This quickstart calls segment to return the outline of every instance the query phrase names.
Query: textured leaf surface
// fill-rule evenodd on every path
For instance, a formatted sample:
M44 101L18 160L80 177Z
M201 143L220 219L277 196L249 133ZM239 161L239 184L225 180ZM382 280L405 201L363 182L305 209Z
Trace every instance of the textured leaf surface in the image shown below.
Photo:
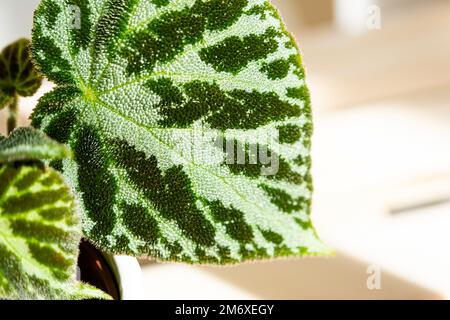
M33 128L21 128L16 130L7 138L0 136L0 298L15 299L72 299L109 298L106 294L95 288L77 281L75 269L82 232L80 215L75 211L75 203L69 187L57 171L45 167L41 161L35 161L40 155L47 160L58 160L68 154L66 147L55 142Z
M8 104L15 93L19 94L21 96L32 96L37 90L41 86L42 78L32 64L29 52L30 46L30 41L26 39L21 39L6 47L0 54L0 109Z
M33 38L33 55L40 68L59 87L42 98L33 116L33 125L43 129L53 138L70 146L75 156L75 160L64 160L58 167L79 195L85 223L85 234L98 245L114 252L154 256L160 259L204 263L223 263L291 255L312 255L329 252L317 237L310 220L310 203L312 188L310 173L310 155L311 117L309 96L297 47L291 36L287 33L276 11L268 1L256 0L77 0L43 0L35 15ZM242 152L249 160L253 155L251 146L264 147L280 157L277 174L268 175L262 162L238 164L231 148L222 148L217 142L219 138L242 147Z
M81 222L74 209L74 201L68 187L58 173L51 169L45 169L39 164L32 165L2 164L0 168L0 298L17 299L72 299L109 298L106 294L88 285L75 281L75 269L78 252L78 245L81 238Z
M66 158L71 156L70 150L65 146L49 138L43 133L30 127L20 128L13 131L8 139L3 140L0 136L0 163L19 161L46 160L53 160Z

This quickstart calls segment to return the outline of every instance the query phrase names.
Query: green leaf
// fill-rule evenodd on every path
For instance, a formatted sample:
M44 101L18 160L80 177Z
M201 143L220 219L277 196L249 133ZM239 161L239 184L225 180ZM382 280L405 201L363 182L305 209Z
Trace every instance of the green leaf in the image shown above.
M309 95L297 46L270 2L261 0L77 0L43 0L35 13L33 36L33 55L43 73L58 85L56 89L42 98L32 117L33 123L59 142L66 143L74 152L74 160L64 160L60 169L80 197L80 204L84 217L84 232L96 245L113 252L156 257L160 259L200 263L230 263L263 258L325 254L330 252L318 238L310 221L310 207L312 188L310 168L311 111ZM244 153L248 160L252 146L269 150L276 168L271 172L262 161L240 163L223 141L248 145Z
M0 298L13 299L106 299L111 298L101 291L89 285L76 281L76 265L78 254L78 247L82 234L81 220L75 208L75 203L70 189L57 171L47 168L38 160L40 156L46 160L59 160L71 153L64 147L32 128L21 128L16 130L7 138L0 136Z
M32 62L29 54L30 40L26 39L20 39L5 48L0 54L0 109L6 106L11 100L15 93L21 96L31 96L38 90L41 85L42 79Z
M49 138L43 133L35 129L28 127L24 128L18 128L12 132L8 139L2 140L0 137L0 163L19 161L48 160L56 160L71 157L71 151L65 146Z
M81 224L70 190L59 173L51 169L45 169L41 164L19 164L0 164L0 298L15 299L109 299L105 293L86 284L76 281L75 277L79 243L81 238Z
M12 99L13 98L9 95L3 92L4 91L0 89L0 110L7 106L11 103Z

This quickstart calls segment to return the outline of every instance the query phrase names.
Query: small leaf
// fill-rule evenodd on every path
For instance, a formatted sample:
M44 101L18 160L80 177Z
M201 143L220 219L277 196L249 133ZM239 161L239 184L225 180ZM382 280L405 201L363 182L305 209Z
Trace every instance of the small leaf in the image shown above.
M81 238L81 225L70 190L57 172L51 169L46 169L37 164L2 164L0 168L0 298L15 299L108 299L108 295L90 286L76 281L75 277L79 243Z
M33 36L33 56L41 71L59 86L42 98L32 117L34 126L42 129L53 138L71 147L75 160L64 160L60 169L79 196L84 220L84 233L97 245L111 252L153 256L160 259L200 263L230 263L272 257L314 255L330 253L317 236L310 219L312 185L310 171L311 112L309 95L297 46L270 2L262 0L70 0L43 0L35 13ZM264 161L248 162L256 154L250 150L241 150L247 162L236 161L233 149L220 146L219 141L268 151L278 169L271 172Z
M42 79L38 72L35 68L31 60L29 52L30 46L30 40L26 39L20 39L5 48L0 54L0 109L6 106L15 93L21 96L31 96L38 90L41 85Z
M0 193L0 298L13 299L106 299L111 298L101 291L89 285L76 281L75 277L79 243L82 235L80 218L75 209L75 203L69 188L57 171L45 167L38 161L40 156L47 160L58 160L70 154L65 147L48 138L37 130L30 128L21 128L16 130L7 138L0 135Z
M19 161L46 160L54 160L66 158L71 156L70 150L65 146L49 138L43 133L30 127L20 128L13 131L9 137L10 138L4 140L0 139L0 163Z

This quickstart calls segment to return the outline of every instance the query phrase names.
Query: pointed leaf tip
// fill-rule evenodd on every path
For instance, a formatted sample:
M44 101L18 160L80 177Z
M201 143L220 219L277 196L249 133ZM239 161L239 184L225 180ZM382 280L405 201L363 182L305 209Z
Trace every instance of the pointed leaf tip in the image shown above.
M119 0L80 0L76 11L63 0L43 0L35 14L33 37L33 55L40 68L59 87L41 99L33 115L33 124L72 149L75 159L65 162L61 169L80 197L86 236L107 251L194 263L234 263L242 261L287 256L319 255L329 252L316 235L310 216L312 191L310 147L312 128L310 98L298 49L273 6L266 0ZM261 156L255 163L255 149L265 151L273 167ZM74 19L74 11L82 20ZM210 142L221 140L223 145Z

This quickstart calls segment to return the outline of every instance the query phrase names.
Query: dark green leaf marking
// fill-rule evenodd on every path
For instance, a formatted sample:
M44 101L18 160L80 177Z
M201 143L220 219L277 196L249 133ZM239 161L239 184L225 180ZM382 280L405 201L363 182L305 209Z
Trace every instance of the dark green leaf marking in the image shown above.
M33 124L72 149L75 159L54 160L49 164L62 172L78 195L86 237L101 248L112 252L194 263L234 263L247 260L289 256L315 255L329 252L317 237L313 227L304 228L296 221L309 221L312 185L310 171L310 149L312 129L311 106L302 63L296 43L287 31L276 10L268 0L42 0L34 18L33 55L40 69L57 84L56 89L42 98L32 116ZM78 5L82 13L80 30L72 30L69 3ZM245 163L240 163L236 152L218 146L218 138L242 146ZM266 151L266 159L253 162L255 148ZM267 170L277 159L275 171L267 175ZM45 208L39 208L40 216L46 216Z
M279 245L283 242L283 238L281 235L269 230L265 231L266 230L261 230L262 234L263 234L264 238L273 243L277 245Z
M245 220L244 215L242 212L233 208L225 208L220 202L216 201L209 204L209 207L214 218L218 222L224 224L228 232L232 238L245 243L251 242L253 239L253 232L251 226L248 225Z
M75 281L75 269L78 252L78 244L81 238L81 224L78 215L74 209L74 200L62 177L58 173L39 164L26 163L0 164L0 294L0 298L7 299L70 299L107 298L107 295L91 287Z
M159 238L159 230L157 222L154 218L150 216L148 210L141 206L137 205L130 205L125 203L121 205L121 210L123 214L122 218L125 225L136 237L140 238L150 245L156 243Z
M113 208L115 200L116 187L116 179L109 173L106 165L108 160L103 150L100 138L94 129L90 127L81 128L77 133L77 138L73 147L75 154L75 158L78 164L78 172L79 190L88 214L97 222L90 236L95 238L96 241L105 241L102 237L105 231L108 233L113 229L116 218Z
M223 149L227 156L223 161L234 174L241 174L253 178L261 176L262 169L268 166L259 161L255 164L250 163L251 153L252 150L256 150L260 152L261 145L256 146L249 144L244 145L237 140L228 140L223 145ZM276 175L268 175L266 179L273 180L283 181L296 184L300 184L304 179L300 173L293 171L290 165L283 159L278 156L278 169ZM245 164L240 164L238 158L239 154L244 154ZM266 148L266 157L271 158L274 152L271 150Z
M28 193L24 195L18 196L12 196L6 200L3 204L4 209L11 214L15 214L21 212L27 212L36 209L38 209L50 202L56 202L60 197L61 193L67 192L67 190L55 189L57 190L46 190L38 192L34 192Z
M143 192L145 197L150 200L152 204L162 216L170 220L175 220L188 238L193 240L201 245L210 246L214 244L214 228L205 218L199 209L196 204L196 197L193 192L189 178L183 171L181 167L171 167L163 175L159 168L155 157L147 158L143 152L139 152L124 141L114 141L115 152L114 153L117 163L126 170L131 181ZM153 177L150 179L142 179L142 176Z
M278 127L279 131L279 135L280 143L286 144L291 144L295 143L300 140L302 133L303 132L299 126L290 124ZM306 132L309 133L311 132Z
M294 198L283 190L272 188L266 185L262 185L262 189L264 189L270 197L273 204L274 204L284 212L290 213L301 210L305 206L305 202L308 200L303 197Z
M133 8L134 9L138 2L137 0L105 0L105 9L103 14L100 18L96 27L95 34L95 39L93 42L93 48L98 54L98 49L107 48L111 59L115 51L114 44L126 30Z
M152 0L150 1L158 7L160 7L165 6L169 4L170 0Z
M211 47L204 48L200 53L201 59L205 62L212 65L217 71L224 72L228 72L236 74L248 65L248 63L265 58L271 53L275 52L279 46L275 39L277 35L277 31L271 28L262 35L253 35L247 36L242 39L238 37L231 37L224 40L223 42Z
M246 0L230 0L226 1L218 0L205 1L197 0L192 7L184 9L180 11L172 11L161 16L161 18L153 20L148 24L144 30L132 33L126 37L126 43L121 55L127 58L129 62L127 69L129 73L138 73L144 70L152 70L156 62L166 62L171 60L182 51L185 46L199 42L207 30L223 30L237 20L242 13L243 8L247 2Z
M32 256L35 260L42 264L52 266L51 270L53 274L57 277L61 279L65 279L71 276L71 272L70 268L72 264L70 260L65 258L62 254L56 251L51 247L47 245L41 245L36 242L29 241L28 244L29 249Z
M75 84L75 77L73 73L73 68L67 59L63 57L63 53L60 47L57 46L56 41L49 37L41 34L42 25L38 25L34 27L33 33L40 36L34 36L32 45L33 57L34 61L38 64L40 71L47 76L50 80L62 85L67 84ZM55 62L56 67L50 66L44 63L48 58ZM43 11L42 6L41 9L38 8L35 14L39 14L40 11Z
M44 16L46 22L47 22L46 26L49 28L54 28L57 20L58 16L61 12L62 11L60 7L56 2L52 0L49 0L42 4L42 5L40 13Z
M223 130L230 129L252 129L276 121L300 115L299 107L283 101L272 93L249 92L242 90L236 90L226 93L223 92L217 84L210 84L203 82L192 82L184 85L184 96L179 88L172 86L170 80L163 79L156 82L148 83L148 86L156 93L160 95L162 99L160 104L161 112L164 117L160 122L161 125L168 126L173 126L186 127L190 125L195 121L205 117L205 121L210 124L212 128ZM251 102L253 109L245 109L244 106L249 105Z
M91 21L91 10L89 4L89 0L68 0L67 2L69 6L71 6L72 10L71 14L73 19L73 26L71 30L72 39L75 45L72 47L75 49L74 53L77 53L80 48L86 49L89 45L91 40L91 30L92 26Z
M30 96L34 94L41 85L42 79L33 65L31 61L29 53L30 45L30 41L26 39L20 39L3 49L3 50L0 54L0 109L6 105L8 101L8 97L12 98L16 94L23 96Z
M269 78L273 80L285 78L288 74L291 66L289 61L283 59L279 59L272 62L264 64L261 70L266 73Z
M68 104L77 99L81 97L81 92L78 88L72 87L57 87L55 90L50 92L40 99L37 105L34 110L32 118L32 124L34 127L38 127L42 125L42 120L49 116L57 114ZM55 140L60 141L65 139L57 134L53 134L52 136ZM67 123L65 123L60 127L66 127ZM65 128L61 128L58 130L66 130ZM76 115L74 112L74 120ZM64 113L70 111L63 111Z

